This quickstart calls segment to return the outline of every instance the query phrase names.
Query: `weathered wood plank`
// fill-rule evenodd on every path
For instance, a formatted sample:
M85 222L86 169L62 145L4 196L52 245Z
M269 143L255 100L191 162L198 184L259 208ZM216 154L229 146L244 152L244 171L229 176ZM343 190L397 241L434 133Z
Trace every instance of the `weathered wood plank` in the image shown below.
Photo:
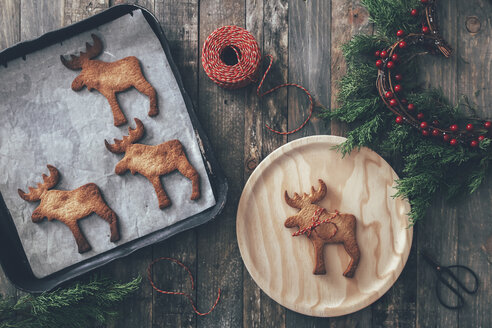
M201 67L198 55L199 47L198 41L199 23L199 4L198 0L190 0L185 2L178 0L155 0L155 14L163 28L170 47L173 58L177 66L183 81L185 89L191 99L196 110L198 106L198 72Z
M64 19L64 0L42 1L30 0L21 1L21 14L20 18L21 30L21 39L26 40L35 38L45 33L62 26Z
M0 11L0 49L7 48L20 41L20 2L13 0L3 0L2 3L2 7Z
M13 0L7 0L2 2L2 8L0 11L0 50L11 46L20 41L20 2ZM6 297L15 297L16 293L15 287L9 282L1 268L0 269L0 294Z
M491 85L492 75L492 27L492 2L483 0L472 0L465 2L457 1L458 23L458 41L457 50L459 58L457 73L459 77L458 83L459 93L466 95L478 106L477 114L482 117L492 118L492 89ZM490 208L492 197L492 180L490 176L474 195L465 198L466 203L459 208L458 233L459 237L458 252L458 262L473 269L480 276L480 288L476 295L466 298L467 305L465 309L459 313L459 327L492 327L492 317L490 313L490 301L492 297L492 265L488 263L486 255L480 250L480 246L485 243L488 237L492 234ZM470 276L461 276L459 277L471 283Z
M369 16L367 11L361 5L360 0L331 0L331 26L329 30L331 30L331 48L330 52L331 64L330 74L331 86L331 101L324 105L334 109L337 107L336 95L338 91L338 87L337 82L346 74L346 66L340 46L349 41L354 34L363 33L373 33L373 27L368 20ZM331 124L331 134L336 135L344 135L346 128L343 124L333 121Z
M169 1L157 0L155 4L155 15L161 23L170 46L172 55L182 78L186 89L194 104L197 104L198 80L198 1L189 1L185 3L181 1ZM182 296L163 295L154 291L153 308L153 327L195 327L197 318L188 300ZM153 254L155 258L165 256L178 259L188 266L195 278L197 278L196 239L196 232L193 230L182 233L163 243L153 246ZM191 294L196 302L196 290L192 292L188 276L182 267L170 263L161 263L154 272L154 280L163 282L159 284L166 290L175 290L184 291Z
M155 3L159 1L153 0L110 0L110 4L111 6L123 4L133 4L141 6L145 8L151 12L154 13L155 9ZM175 4L173 5L177 5L178 8L183 6L170 1L168 2L173 3Z
M64 19L64 25L68 25L72 24L96 14L108 8L109 6L109 0L95 0L97 1L89 0L65 0L65 4L64 11L65 12Z
M136 327L151 327L153 315L152 308L152 302L153 290L146 277L146 269L150 262L152 257L152 247L146 247L124 258L115 261L97 270L101 275L110 277L123 282L128 281L134 277L141 275L143 279L140 288L116 308L120 314L117 319L107 326L114 328L127 327L131 328Z
M258 98L255 92L255 85L249 87L245 97L244 144L244 182L246 182L251 174L263 158L263 131L264 127L262 107L263 102ZM247 327L256 328L261 327L261 309L262 305L261 296L262 292L243 265L243 318L242 327ZM264 1L260 0L246 0L245 6L246 16L246 24L245 28L254 35L262 51L263 49Z
M197 256L198 260L197 279L197 301L199 309L206 312L211 307L217 296L217 288L222 288L222 297L215 311L205 317L197 318L197 327L240 327L243 321L242 276L242 263L235 238L235 219L237 205L243 183L243 176L244 128L244 109L245 89L230 91L221 89L211 81L200 66L199 70L198 115L209 137L219 161L222 165L229 182L228 202L222 214L213 221L197 229ZM244 1L235 0L226 2L218 1L205 1L200 3L200 19L199 44L200 48L209 34L218 27L225 25L232 25L245 26L245 10Z
M458 249L458 206L445 201L438 196L433 202L429 212L418 225L416 242L418 251L427 250L436 257L439 262L449 264L457 261ZM417 311L416 324L420 327L458 327L458 314L441 306L435 297L435 274L428 266L420 255L417 255ZM419 72L426 88L434 87L441 88L451 102L456 101L458 96L457 82L459 78L457 74L457 63L459 59L459 54L455 53L448 59L438 56L427 55L419 58ZM457 2L443 2L438 3L439 24L443 35L453 48L458 48L457 35L458 21Z
M177 295L165 295L154 291L152 303L152 327L196 327L196 317L188 300L186 297ZM196 278L196 235L194 231L188 231L177 235L170 239L153 246L153 258L165 257L169 257L177 259L187 266ZM183 268L176 264L168 261L162 261L155 264L153 268L153 280L160 289L168 291L176 291L189 293L195 299L196 291L192 290L188 274Z
M289 82L299 84L308 89L316 101L327 106L330 101L331 93L329 81L331 80L330 67L331 36L330 32L331 20L331 7L329 1L305 1L290 0L289 5ZM309 102L304 92L296 88L290 88L288 98L289 130L294 129L304 122L308 114ZM289 141L302 137L315 134L329 134L329 124L314 115L308 124L299 132L288 136Z
M271 87L287 82L289 53L289 42L288 38L289 32L287 28L289 13L288 0L280 1L263 1L263 45L262 47L263 55L269 54L273 56L274 62L271 70L268 75L265 88L262 90L267 90ZM261 127L262 135L262 159L287 141L286 137L273 133L265 128L263 124L276 125L281 122L279 127L286 130L288 104L287 89L279 90L272 94L261 100L259 109L262 115L263 123ZM280 328L285 326L285 314L286 310L263 292L260 293L261 313L261 327L276 327ZM254 88L251 93L256 94Z
M306 2L291 0L289 4L289 17L288 32L289 44L288 81L302 85L310 91L316 101L328 103L330 95L329 86L326 82L319 85L319 79L323 77L326 81L330 81L330 69L329 65L330 51L330 32L329 25L331 20L330 5L329 1L312 1ZM308 112L309 103L304 93L296 88L288 88L288 130L294 129L304 121ZM329 319L309 317L286 309L286 327L306 327L325 326L329 325ZM310 122L299 132L288 136L289 141L302 137L319 133L326 133L325 123L313 117ZM325 42L318 44L321 39Z
M289 81L303 85L311 92L316 101L328 107L334 95L329 82L333 80L333 44L340 45L341 39L351 37L346 28L343 30L334 28L334 22L351 14L343 10L349 7L344 3L342 8L333 1L306 1L306 2L291 0L289 4ZM286 312L286 327L316 327L320 326L339 327L353 327L357 324L362 326L370 321L370 310L366 309L352 315L334 318L314 318L301 315L291 311ZM289 129L293 129L303 122L308 111L308 103L303 92L292 88L289 91ZM288 137L289 141L308 135L319 134L330 134L330 125L314 116L308 124L299 132ZM361 19L359 25L353 26L351 21L349 30L358 28L362 24L367 24L367 20ZM335 16L334 10L337 10L337 16Z

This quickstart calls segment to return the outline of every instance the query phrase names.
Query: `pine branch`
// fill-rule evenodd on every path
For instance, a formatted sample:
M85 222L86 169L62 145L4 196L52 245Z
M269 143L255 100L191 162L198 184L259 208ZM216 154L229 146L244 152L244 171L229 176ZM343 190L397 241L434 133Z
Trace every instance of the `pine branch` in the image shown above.
M92 277L88 282L78 282L67 288L45 293L38 296L30 295L23 296L16 302L0 297L0 328L29 328L50 327L85 328L91 326L96 322L103 323L107 322L118 314L114 309L115 305L140 287L141 277L136 278L127 283L121 283L105 278Z

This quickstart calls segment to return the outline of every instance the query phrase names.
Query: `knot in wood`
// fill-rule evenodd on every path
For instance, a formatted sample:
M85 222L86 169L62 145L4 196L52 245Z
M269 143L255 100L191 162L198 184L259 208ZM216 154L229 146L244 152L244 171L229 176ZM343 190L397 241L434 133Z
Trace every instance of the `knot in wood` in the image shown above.
M465 25L468 32L474 34L479 32L481 28L481 23L478 17L474 16L471 16L467 17Z

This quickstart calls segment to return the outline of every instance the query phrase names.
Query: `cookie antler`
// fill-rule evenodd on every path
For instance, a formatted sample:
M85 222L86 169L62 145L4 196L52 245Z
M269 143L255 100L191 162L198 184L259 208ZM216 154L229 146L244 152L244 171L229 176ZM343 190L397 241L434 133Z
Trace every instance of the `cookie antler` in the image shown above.
M316 203L323 199L326 195L327 189L326 185L323 180L319 179L318 181L320 185L318 191L315 191L314 186L311 187L311 193L308 197L311 203Z
M86 42L86 52L80 52L80 56L71 55L71 60L66 60L63 55L60 55L60 58L63 65L70 69L75 70L81 69L84 62L97 56L101 53L103 48L101 39L94 34L90 34L93 40L93 46Z
M50 173L50 177L44 174L42 175L44 183L38 183L37 188L29 187L29 192L27 194L20 189L18 189L18 193L21 198L27 201L32 201L30 202L38 201L43 193L44 192L54 187L57 183L59 179L59 172L55 167L51 165L46 165Z
M290 206L294 208L301 209L306 203L311 204L317 203L325 197L327 190L326 185L323 180L319 179L318 181L320 185L319 189L316 191L312 185L311 192L308 196L305 192L302 197L295 193L293 198L290 198L287 191L285 191L284 196L286 203Z
M302 198L296 193L294 193L294 197L292 198L289 197L287 190L286 190L284 194L284 196L286 203L290 206L294 208L301 209L303 205L302 200Z
M114 139L114 144L109 144L105 139L106 148L110 151L114 153L124 153L129 145L134 143L140 139L141 139L144 133L144 126L142 122L138 118L134 118L136 125L135 129L128 128L128 136L124 136L122 140Z

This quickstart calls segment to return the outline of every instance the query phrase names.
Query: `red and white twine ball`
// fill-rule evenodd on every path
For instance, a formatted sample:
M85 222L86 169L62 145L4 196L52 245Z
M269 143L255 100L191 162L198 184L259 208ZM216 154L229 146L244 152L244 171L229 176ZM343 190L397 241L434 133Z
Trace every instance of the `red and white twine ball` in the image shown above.
M204 44L202 51L202 65L207 75L213 81L221 87L228 89L236 89L241 88L258 81L261 67L261 53L257 42L251 33L241 27L235 26L225 26L217 29L208 36ZM312 116L314 104L311 94L303 87L294 83L288 83L279 85L261 94L260 90L267 75L271 68L273 62L273 58L270 54L266 56L270 59L269 65L264 74L257 88L257 96L262 97L275 91L283 87L292 86L300 89L304 91L308 97L310 104L308 117L305 120L299 127L293 130L285 132L275 130L265 123L266 128L275 133L284 135L295 133L304 127ZM227 52L232 52L236 54L237 62L226 63L224 56Z
M261 55L258 44L253 35L244 29L236 26L225 26L216 30L209 35L204 44L202 54L202 64L206 73L215 83L224 88L231 89L235 89L244 87L256 80L260 65L261 59ZM237 60L237 64L228 66L223 57L224 51L228 48L236 52Z

